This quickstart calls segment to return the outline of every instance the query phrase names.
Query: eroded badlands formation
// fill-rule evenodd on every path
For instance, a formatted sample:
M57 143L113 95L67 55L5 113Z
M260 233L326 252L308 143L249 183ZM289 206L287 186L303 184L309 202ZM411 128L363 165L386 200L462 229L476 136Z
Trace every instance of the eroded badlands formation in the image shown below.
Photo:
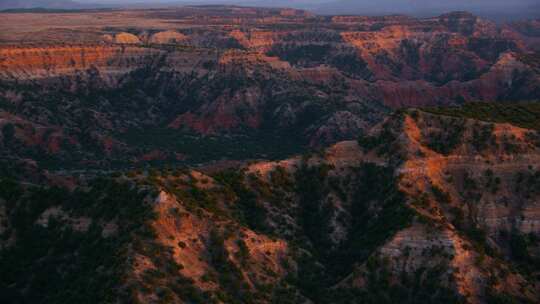
M300 10L208 6L177 9L34 14L0 13L7 30L0 34L0 294L0 302L13 303L459 303L538 303L540 299L540 114L540 59L536 20L500 25L460 12L421 20L407 17L316 16Z

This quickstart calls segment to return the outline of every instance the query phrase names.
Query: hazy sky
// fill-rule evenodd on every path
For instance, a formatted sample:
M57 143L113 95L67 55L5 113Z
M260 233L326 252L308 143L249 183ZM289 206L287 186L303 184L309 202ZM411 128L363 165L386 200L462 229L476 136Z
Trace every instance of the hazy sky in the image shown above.
M77 0L81 2L122 3L122 4L133 3L143 3L147 4L152 3L178 3L185 2L197 4L218 3L225 3L266 6L285 6L310 9L318 13L339 14L387 14L392 13L415 14L437 14L443 12L459 10L467 10L478 14L489 15L505 16L523 15L530 18L540 18L540 0L274 0L270 1L260 0L153 0L155 1L143 0Z
M154 6L191 4L229 4L276 7L292 7L306 9L322 14L353 14L366 15L389 14L405 14L421 16L438 14L451 11L464 10L486 17L491 17L495 19L540 18L540 0L273 0L269 1L265 0L70 0L82 4L86 7L95 4L121 6L129 6L134 5L147 7ZM64 0L0 0L0 7L6 7L6 3L27 3L26 7L35 7L35 3L50 3L42 6L61 8Z

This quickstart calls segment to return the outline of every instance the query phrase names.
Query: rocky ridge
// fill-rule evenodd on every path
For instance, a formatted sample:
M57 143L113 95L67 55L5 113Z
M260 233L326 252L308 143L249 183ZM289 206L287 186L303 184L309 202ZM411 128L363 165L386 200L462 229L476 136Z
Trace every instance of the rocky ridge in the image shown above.
M0 50L0 77L3 124L14 124L6 118L27 122L34 129L57 129L60 123L67 127L59 141L71 143L83 150L85 138L98 142L96 152L107 155L106 159L93 153L82 152L73 162L116 162L113 150L129 154L130 160L154 159L165 160L190 159L189 151L174 151L168 144L158 143L143 147L125 140L126 134L144 133L140 130L160 130L167 133L206 137L228 135L238 138L254 136L272 141L292 132L297 145L318 147L352 138L379 122L390 109L411 106L445 105L474 101L510 101L533 100L539 95L538 56L512 27L499 28L494 24L466 13L452 13L435 18L417 19L401 16L379 17L337 17L328 18L287 14L275 23L246 28L235 26L201 27L198 23L211 21L198 20L195 28L161 29L109 27L103 28L100 41L75 45L2 46ZM164 11L164 15L155 14L151 18L175 18L184 25L194 22L191 13L169 16L173 11ZM22 132L15 132L15 138L24 143L36 142ZM33 152L41 158L62 159L57 153ZM247 22L256 17L235 11ZM305 25L297 29L289 29L290 22ZM16 150L24 149L36 150L30 145L24 144ZM138 15L139 20L152 20L148 15ZM80 125L81 115L91 124ZM310 25L314 22L320 25L316 30ZM68 152L61 148L55 152ZM39 99L47 102L35 103Z
M130 241L124 271L126 280L110 282L119 286L122 297L141 302L166 301L170 302L261 303L276 301L327 303L347 303L358 300L374 303L384 300L478 303L491 303L505 299L534 304L538 299L537 273L539 220L537 211L540 153L540 137L537 131L502 123L492 123L416 110L395 113L358 140L341 142L320 153L273 162L259 162L224 171L192 170L135 171L112 176L114 183L131 185L118 194L131 200L130 204L144 206L150 216L132 218L135 223L146 223L136 239ZM20 196L2 181L2 201L16 207L6 214L4 246L16 246L24 225L35 225L53 231L52 223L59 220L71 222L74 230L90 233L93 221L101 227L99 241L122 235L119 229L128 224L116 216L124 211L87 213L91 210L102 210L106 205L94 200L91 208L50 201L32 215L40 220L21 223L15 221L14 212L32 200L33 195ZM83 202L84 191L66 195L64 199ZM110 182L90 185L90 191L99 191ZM126 189L139 189L139 198L125 194ZM32 282L23 280L13 286L22 287ZM32 186L25 186L26 191L32 192Z

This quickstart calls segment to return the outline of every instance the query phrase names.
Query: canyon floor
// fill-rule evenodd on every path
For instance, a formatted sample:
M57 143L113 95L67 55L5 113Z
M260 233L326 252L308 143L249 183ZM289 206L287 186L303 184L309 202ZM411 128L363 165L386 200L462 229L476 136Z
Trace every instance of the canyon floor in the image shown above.
M401 16L318 16L302 10L219 6L194 6L151 10L29 10L0 12L0 263L0 303L535 303L540 301L540 205L540 22L535 20L498 24L461 11L423 19Z

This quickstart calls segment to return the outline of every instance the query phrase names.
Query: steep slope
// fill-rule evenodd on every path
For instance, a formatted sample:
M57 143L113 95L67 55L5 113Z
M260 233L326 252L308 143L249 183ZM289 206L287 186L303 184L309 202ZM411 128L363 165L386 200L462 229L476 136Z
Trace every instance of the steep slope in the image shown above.
M425 19L407 17L315 16L300 10L205 6L152 10L35 14L1 14L10 27L0 35L0 302L17 303L85 302L178 303L539 303L540 220L537 205L540 194L540 110L536 102L540 93L540 56L534 49L534 21L501 27L463 11ZM411 106L430 106L422 109L396 110ZM179 166L198 164L196 171Z
M383 301L407 303L497 303L501 301L536 302L540 299L537 279L539 219L537 210L540 160L540 133L505 123L492 123L469 119L465 114L448 116L413 109L394 114L357 141L341 142L320 153L274 162L259 162L221 171L207 167L197 171L181 169L133 171L94 181L79 180L75 191L13 183L5 179L1 182L3 211L2 269L17 269L17 263L29 263L33 277L21 276L15 270L2 278L9 294L28 299L69 299L76 301L87 293L69 293L37 288L43 276L52 277L38 260L49 260L61 255L66 258L58 262L52 284L59 284L61 290L71 290L70 283L85 279L81 274L104 278L94 288L93 299L129 299L135 302L214 303L379 303ZM97 244L95 250L109 252L122 263L98 259L79 239ZM53 251L28 251L35 243L36 230L46 237ZM85 258L85 264L69 264L73 256L62 248ZM105 286L115 286L111 293L103 293Z
M138 160L150 153L162 155L160 159L185 159L190 162L201 161L189 146L179 144L197 136L231 135L228 146L242 140L263 139L265 149L272 149L273 143L287 138L291 146L321 146L352 138L381 120L390 106L446 104L454 100L490 99L521 100L537 96L539 79L533 55L521 56L506 54L480 78L464 83L451 82L435 88L423 80L396 82L379 80L373 83L346 77L334 68L297 68L282 60L255 52L237 51L219 52L201 49L174 50L129 46L73 46L61 47L3 49L1 93L3 125L15 125L14 139L21 144L9 145L8 154L41 159L67 160L77 166L85 159L91 162L115 162L119 153L129 153L129 160ZM48 137L53 131L63 135L55 138L57 149L41 144L52 141ZM160 143L153 134L159 133L169 136ZM208 148L205 137L195 141ZM247 153L248 157L261 157L261 152ZM493 85L502 83L512 84L499 87Z
M173 50L124 46L74 46L37 49L5 49L2 73L2 126L14 126L13 144L5 145L10 151L4 151L10 155L27 156L39 160L63 160L75 165L85 161L113 163L120 157L130 162L139 160L149 153L159 153L164 160L204 161L196 151L198 146L204 149L213 143L213 139L197 139L197 135L211 136L226 133L232 135L230 139L220 138L220 144L231 146L243 140L261 145L260 151L239 154L234 151L221 150L216 152L236 154L236 158L260 156L269 148L282 153L289 150L275 147L274 143L280 141L288 143L297 149L307 144L322 145L350 137L379 119L386 109L380 105L370 105L358 98L344 99L344 92L331 90L333 82L322 85L318 82L306 83L288 64L277 59L256 53L237 51L220 52L201 49ZM57 148L51 149L41 144L49 141L52 130L64 134L55 138ZM363 116L366 111L373 112L371 116ZM283 140L283 134L288 134L288 140Z
M25 14L3 14L9 27L0 34L0 128L6 127L8 142L1 141L3 157L33 159L50 168L99 167L131 167L147 162L198 163L220 159L283 158L306 149L325 147L340 141L353 139L381 121L390 110L403 107L457 104L474 101L517 101L537 99L540 93L538 54L532 52L529 24L499 27L495 24L465 12L451 13L432 18L420 19L403 16L368 17L356 16L316 16L297 10L212 6L132 11Z
M427 267L428 274L445 264L451 271L447 272L454 281L455 287L468 303L501 301L506 298L536 297L535 267L523 268L523 256L530 264L535 254L535 242L529 243L528 238L537 235L535 209L537 195L533 189L538 181L538 132L503 124L496 125L458 118L431 115L419 112L413 112L404 117L402 124L403 132L398 139L403 144L404 160L397 172L402 177L400 187L412 200L410 204L422 216L423 228L416 225L395 235L393 239L380 249L382 257L390 258L387 266L393 273L423 271L421 267Z

